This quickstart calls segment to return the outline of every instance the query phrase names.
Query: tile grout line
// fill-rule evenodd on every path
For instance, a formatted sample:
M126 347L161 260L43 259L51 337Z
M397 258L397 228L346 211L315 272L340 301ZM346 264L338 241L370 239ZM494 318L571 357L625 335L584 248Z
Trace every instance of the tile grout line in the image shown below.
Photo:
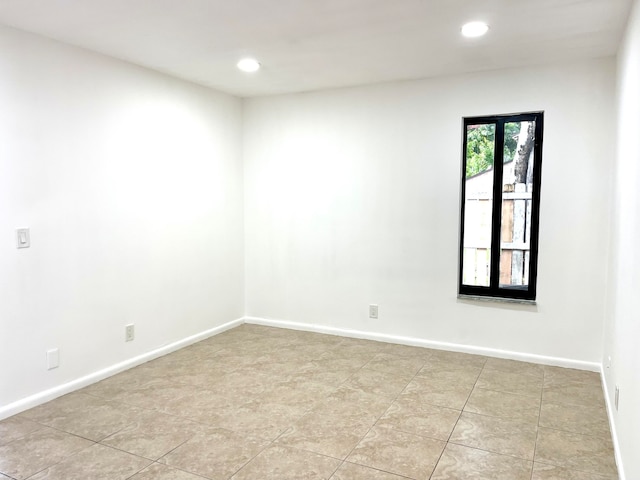
M93 444L86 447L80 449L72 454L65 457L59 461L52 464L24 478L27 480L42 472L43 472L77 455L81 452L88 449L93 447L99 443L92 440ZM83 437L78 437L85 440L89 440ZM66 431L62 433L67 433ZM52 428L54 427L49 427Z
M448 437L444 447L439 457L429 478L431 478L435 472L438 465L441 460L448 445L451 443L450 440L453 433L458 424L466 406L477 384L480 377L486 366L486 360L482 367L466 400L455 423Z
M545 369L543 367L543 372L542 387L539 398L540 399L540 403L538 411L538 417L536 425L536 439L534 444L534 448L532 461L530 479L533 480L534 469L536 456L538 445L538 441L540 433L540 420L542 408L542 404L544 395L544 387L547 374Z
M402 390L396 394L390 402L389 406L384 411L369 428L367 431L345 457L343 465L351 455L362 441L368 436L371 431L377 424L380 419L386 414L393 404L397 399L406 389L409 384L414 380L418 373L424 366L427 362L426 360L422 365L422 366L410 379ZM371 360L364 365L360 370L366 365L371 362ZM396 474L392 472L388 472L386 473Z
M377 353L373 354L371 359L366 362L357 370L356 370L344 380L337 385L331 392L333 393L342 386L357 373L377 355ZM332 393L329 393L321 400L316 405L309 407L302 416L295 421L298 421L302 418L308 414L318 405L319 405L329 397ZM330 353L333 349L329 348L323 352L315 357L311 361L315 361L320 360L321 357L327 353ZM332 478L337 471L345 462L348 455L343 459L335 459L341 461L331 475ZM274 441L274 443L286 433L294 426L290 426L282 432L280 434ZM313 452L309 450L303 449L298 449L301 450L306 451L311 453L318 454L317 452ZM340 345L339 344L334 347L334 349ZM328 456L331 458L336 458L334 457Z
M232 474L229 478L231 478L243 469L259 455L271 446L276 444L277 440L290 430L293 426L289 426L284 429L267 445L259 452ZM330 347L323 352L315 357L312 361L317 360L332 349ZM356 374L354 373L346 379L335 388L334 391L345 383L351 377ZM331 474L332 477L337 470L344 463L344 459ZM325 455L315 452L307 451L310 453L317 455L321 455L330 458L335 458L330 456ZM310 411L314 408L310 407L306 412L299 417L296 421L303 417ZM306 451L308 450L302 449L294 447L288 447L289 448L294 448L298 450ZM362 368L367 362L362 366L356 372L362 369ZM282 447L287 448L286 445ZM297 373L300 369L296 370ZM235 432L239 434L239 432Z

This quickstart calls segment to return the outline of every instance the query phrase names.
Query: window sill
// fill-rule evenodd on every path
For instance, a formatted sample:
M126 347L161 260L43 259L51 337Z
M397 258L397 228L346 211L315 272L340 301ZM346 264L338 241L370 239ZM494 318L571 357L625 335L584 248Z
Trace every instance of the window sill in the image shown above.
M476 295L458 294L458 299L467 300L480 301L485 302L508 303L512 304L533 305L537 305L536 300L519 299L499 297L479 296Z

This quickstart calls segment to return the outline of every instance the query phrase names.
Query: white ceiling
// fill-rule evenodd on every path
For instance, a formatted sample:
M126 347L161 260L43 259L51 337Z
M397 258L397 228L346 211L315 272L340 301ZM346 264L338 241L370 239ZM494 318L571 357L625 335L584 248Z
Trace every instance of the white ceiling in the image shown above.
M0 23L89 49L242 97L322 89L562 61L612 55L616 53L632 0L0 0ZM463 39L459 33L462 24L473 19L485 20L491 27L489 34L481 39ZM264 68L254 74L245 74L235 69L237 60L245 54L257 58Z

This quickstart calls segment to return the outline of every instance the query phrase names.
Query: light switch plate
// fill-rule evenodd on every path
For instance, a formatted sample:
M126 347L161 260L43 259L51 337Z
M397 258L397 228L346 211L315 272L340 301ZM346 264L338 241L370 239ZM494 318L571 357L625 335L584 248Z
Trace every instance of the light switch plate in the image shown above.
M21 228L16 230L16 243L18 249L25 248L30 248L30 234L28 228Z

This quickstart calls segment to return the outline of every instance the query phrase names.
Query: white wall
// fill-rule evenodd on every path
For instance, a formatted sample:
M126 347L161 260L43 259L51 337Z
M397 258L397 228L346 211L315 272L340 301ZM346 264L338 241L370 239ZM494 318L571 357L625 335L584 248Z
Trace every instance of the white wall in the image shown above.
M607 238L608 192L612 158L614 61L605 59L564 66L512 70L303 94L246 100L244 108L244 134L247 315L554 357L586 362L601 361ZM544 148L537 307L463 301L456 299L462 116L545 110ZM380 319L369 320L367 306L379 303Z
M143 353L241 317L244 308L241 134L242 101L121 62L9 29L0 28L0 407ZM16 250L14 228L31 227L31 249ZM45 371L45 350L60 347L61 368ZM124 324L136 323L136 341L124 344Z
M640 443L640 255L638 249L640 245L640 150L638 146L640 121L640 2L636 1L629 22L625 39L618 55L617 122L617 149L613 195L609 282L608 308L606 314L603 365L607 365L609 356L612 360L610 368L605 368L605 376L610 404L613 405L615 385L620 387L619 410L613 409L613 416L625 478L631 480L640 478L640 459L638 455Z

